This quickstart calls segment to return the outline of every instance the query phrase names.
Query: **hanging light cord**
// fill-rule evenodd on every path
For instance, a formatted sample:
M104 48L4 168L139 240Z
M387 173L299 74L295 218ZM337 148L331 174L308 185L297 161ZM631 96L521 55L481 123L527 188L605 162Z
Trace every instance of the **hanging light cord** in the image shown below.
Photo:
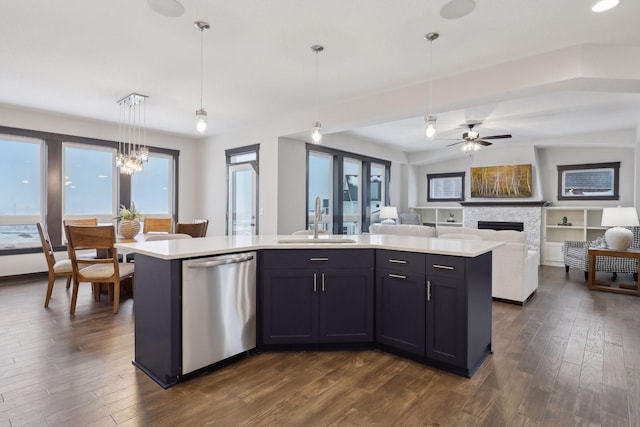
M318 56L319 50L314 51L316 55L315 62L316 62L315 67L315 90L316 116L316 120L314 121L318 122L319 115L318 98L318 92L319 88L318 79Z
M201 68L201 79L200 84L201 88L200 95L200 108L202 111L203 99L203 37L204 27L200 28L201 34Z
M430 49L429 70L429 101L428 106L429 116L433 115L432 114L432 56L433 40L429 40L430 44Z

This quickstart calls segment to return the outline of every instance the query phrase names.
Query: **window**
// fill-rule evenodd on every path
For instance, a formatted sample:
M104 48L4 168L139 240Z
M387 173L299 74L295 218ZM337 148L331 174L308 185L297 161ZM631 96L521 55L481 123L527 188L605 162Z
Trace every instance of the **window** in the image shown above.
M35 224L42 220L43 214L44 186L42 170L44 151L44 144L42 140L8 135L0 135L0 181L3 185L0 185L0 248L10 248L36 246L40 244L40 239Z
M380 221L379 216L381 206L385 205L386 196L385 173L386 169L385 165L374 163L371 164L370 183L370 209L371 215L370 219L372 223L378 222Z
M315 200L318 195L321 199L322 213L321 229L334 234L358 234L367 230L371 223L378 220L380 207L389 204L388 188L391 162L311 144L307 144L307 229L312 228L315 211Z
M464 201L464 172L459 172L457 173L427 174L428 188L427 201Z
M577 165L560 165L557 167L558 171L558 200L619 200L619 172L620 162L613 162L611 163L579 164Z
M44 222L55 248L64 244L62 218L95 217L102 222L113 222L119 204L130 205L132 191L139 195L141 191L168 191L162 201L149 205L150 209L169 210L169 215L177 218L178 157L180 151L149 146L154 165L145 164L145 171L134 176L120 175L115 167L115 157L117 142L38 131L0 126L0 213L0 255L8 255L41 252L36 222ZM145 184L145 173L154 174L153 170L161 170L158 181L162 180L162 187Z
M259 231L258 214L258 198L259 144L226 150L228 188L227 193L227 235L257 235Z
M315 201L316 197L320 197L321 203L321 219L318 225L318 229L322 231L332 232L333 228L333 156L324 153L314 152L309 152L308 159L308 175L314 177L313 181L309 179L307 195L308 194L307 212L309 228L313 228L315 213Z
M171 217L173 211L172 207L173 203L173 183L172 160L171 156L158 154L150 154L147 162L144 166L144 172L131 175L131 201L136 207L138 211L145 215L164 216Z
M64 187L63 194L63 218L84 217L90 216L97 217L100 222L112 222L117 210L117 185L115 161L115 150L110 148L63 143L63 152Z

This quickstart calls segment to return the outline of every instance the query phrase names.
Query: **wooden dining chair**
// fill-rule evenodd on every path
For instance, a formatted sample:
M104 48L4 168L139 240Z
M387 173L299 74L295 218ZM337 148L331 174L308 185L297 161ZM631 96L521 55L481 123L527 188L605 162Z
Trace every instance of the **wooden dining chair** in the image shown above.
M173 218L159 218L145 217L143 221L143 233L154 232L160 232L171 233L173 228Z
M205 236L207 222L200 222L198 223L176 223L176 234L185 234L189 235L194 238L203 237Z
M37 228L39 233L44 254L46 259L48 270L48 283L44 305L45 308L48 307L54 284L56 278L63 277L67 277L66 286L67 290L70 286L70 285L73 274L72 264L70 259L66 259L57 261L55 257L52 244L48 232L42 223L37 223Z
M209 221L208 219L194 219L193 222L196 223L205 223L205 225L202 238L203 236L204 238L207 234L208 227Z
M90 226L97 226L98 222L97 218L84 218L80 219L67 219L63 220L63 225Z
M74 278L70 314L74 314L77 300L78 287L80 282L90 282L94 284L94 295L100 295L95 288L99 283L108 283L112 284L113 293L110 288L110 294L113 298L113 312L118 313L121 280L134 277L134 264L124 263L119 263L117 250L114 246L116 240L115 229L113 225L101 226L80 226L66 225L65 229L68 241L68 248L72 265ZM77 257L77 250L92 249L99 250L104 249L103 253L110 253L108 258L85 259Z

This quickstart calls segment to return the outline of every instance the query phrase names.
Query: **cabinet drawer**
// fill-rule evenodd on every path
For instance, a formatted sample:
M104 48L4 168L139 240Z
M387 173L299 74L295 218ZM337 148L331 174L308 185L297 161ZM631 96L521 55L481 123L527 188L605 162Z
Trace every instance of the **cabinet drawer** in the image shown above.
M378 269L391 270L399 272L408 272L424 274L425 270L425 254L413 253L400 251L384 250L377 250L376 259L376 268Z
M262 251L262 266L267 269L274 268L286 268L290 269L317 268L373 268L373 250L365 249L331 249L325 250L311 249L307 250L303 249L296 249L294 250L268 250Z
M426 273L428 278L432 276L448 277L453 278L465 278L465 258L453 256L428 254L427 257Z

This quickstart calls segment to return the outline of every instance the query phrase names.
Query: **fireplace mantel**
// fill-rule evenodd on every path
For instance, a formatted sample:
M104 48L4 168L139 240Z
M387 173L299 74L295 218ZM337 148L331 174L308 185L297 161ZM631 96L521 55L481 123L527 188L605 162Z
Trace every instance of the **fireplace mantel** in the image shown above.
M551 204L551 202L545 201L484 201L470 202L464 201L459 204L466 207L492 206L490 207L511 207L515 206L528 207L538 207L547 206Z

